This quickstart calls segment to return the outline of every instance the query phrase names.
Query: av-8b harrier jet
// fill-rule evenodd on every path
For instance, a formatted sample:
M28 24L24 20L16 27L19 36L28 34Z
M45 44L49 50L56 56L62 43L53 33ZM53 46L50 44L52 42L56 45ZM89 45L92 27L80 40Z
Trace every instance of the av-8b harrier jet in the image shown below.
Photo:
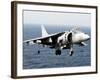
M42 37L35 38L33 39L25 40L24 43L31 44L41 44L45 47L54 48L55 50L55 54L57 55L61 55L61 50L64 49L69 49L69 55L72 56L74 52L73 50L73 46L74 44L82 46L86 46L87 44L84 42L90 39L90 37L87 33L86 35L85 33L80 31L76 29L71 29L73 30L61 32L52 34L48 34L44 26L45 25L41 25L42 33ZM40 51L37 52L40 53Z

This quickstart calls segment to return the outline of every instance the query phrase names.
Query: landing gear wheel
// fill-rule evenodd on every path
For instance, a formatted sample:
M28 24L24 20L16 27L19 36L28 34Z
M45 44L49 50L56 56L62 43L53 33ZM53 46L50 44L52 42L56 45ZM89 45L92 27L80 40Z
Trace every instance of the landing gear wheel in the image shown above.
M38 50L38 54L40 54L40 50Z
M74 52L75 51L71 51L70 57L71 56L72 56Z
M57 55L61 55L61 50L56 50L55 54Z

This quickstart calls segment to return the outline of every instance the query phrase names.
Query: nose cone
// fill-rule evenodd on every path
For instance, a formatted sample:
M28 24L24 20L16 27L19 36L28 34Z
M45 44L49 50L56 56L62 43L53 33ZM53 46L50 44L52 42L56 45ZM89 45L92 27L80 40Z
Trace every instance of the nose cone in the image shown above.
M90 38L90 36L88 35L86 35L84 36L85 40L89 40Z

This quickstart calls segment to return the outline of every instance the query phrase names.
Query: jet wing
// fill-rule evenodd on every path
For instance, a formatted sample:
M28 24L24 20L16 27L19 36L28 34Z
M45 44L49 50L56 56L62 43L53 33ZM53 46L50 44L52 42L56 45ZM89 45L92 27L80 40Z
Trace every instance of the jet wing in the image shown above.
M65 33L66 32L61 32L59 33L51 34L47 36L36 38L28 40L25 40L24 43L28 43L26 44L33 43L41 44L48 45L55 44L57 42L57 38Z

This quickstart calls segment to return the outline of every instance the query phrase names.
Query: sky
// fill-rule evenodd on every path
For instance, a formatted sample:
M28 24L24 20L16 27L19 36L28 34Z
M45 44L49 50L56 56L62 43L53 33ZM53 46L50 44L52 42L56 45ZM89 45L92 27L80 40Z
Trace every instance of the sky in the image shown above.
M72 12L74 13L70 12L58 12L44 11L34 11L24 10L23 13L23 20L24 24L39 24L54 25L70 25L79 26L83 26L87 27L85 26L90 27L91 25L91 14L87 13L78 13Z

